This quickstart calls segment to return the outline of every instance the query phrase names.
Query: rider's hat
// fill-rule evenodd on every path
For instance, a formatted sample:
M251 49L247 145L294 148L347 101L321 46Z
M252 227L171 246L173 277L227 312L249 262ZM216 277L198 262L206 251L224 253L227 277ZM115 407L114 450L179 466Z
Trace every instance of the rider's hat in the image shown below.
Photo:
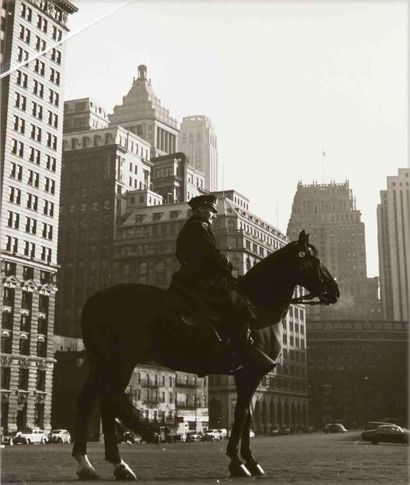
M218 198L213 195L201 195L191 199L188 203L193 209L203 206L210 208L213 212L217 213L217 199Z

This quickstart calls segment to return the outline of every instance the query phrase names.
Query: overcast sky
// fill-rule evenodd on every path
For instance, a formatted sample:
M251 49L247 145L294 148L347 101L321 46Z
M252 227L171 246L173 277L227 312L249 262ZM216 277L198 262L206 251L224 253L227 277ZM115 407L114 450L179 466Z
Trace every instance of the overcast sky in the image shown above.
M365 225L368 276L378 275L376 208L388 175L397 175L398 167L408 167L408 53L407 48L408 26L407 1L349 1L181 2L114 2L90 0L73 1L80 10L69 19L72 36L67 42L65 99L91 96L110 112L130 88L139 64L146 64L154 90L173 116L181 121L183 116L203 113L212 119L218 137L220 173L220 189L235 189L250 199L252 211L285 233L298 180L305 183L349 180Z

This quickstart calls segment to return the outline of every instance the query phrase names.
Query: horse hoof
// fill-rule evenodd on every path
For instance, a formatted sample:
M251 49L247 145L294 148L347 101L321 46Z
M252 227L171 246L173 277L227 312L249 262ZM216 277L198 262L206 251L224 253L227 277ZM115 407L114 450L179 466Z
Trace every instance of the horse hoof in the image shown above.
M246 462L246 468L248 469L252 476L263 476L266 474L261 466L261 465L255 462Z
M230 474L231 478L247 477L251 477L252 476L250 472L244 464L238 464L240 463L236 464L230 464L229 467Z
M81 480L99 480L100 478L98 474L95 469L87 467L84 467L77 470L77 475L80 481Z
M120 465L114 469L114 476L116 480L125 481L135 481L138 479L137 478L133 471L126 465Z

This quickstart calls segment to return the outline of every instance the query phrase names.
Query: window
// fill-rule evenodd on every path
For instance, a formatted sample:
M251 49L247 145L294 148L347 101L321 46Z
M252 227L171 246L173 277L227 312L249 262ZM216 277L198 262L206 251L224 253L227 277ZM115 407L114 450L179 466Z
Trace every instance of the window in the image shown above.
M25 62L27 61L29 57L29 53L25 50L20 47L18 47L17 54L18 52L18 56L17 58L19 63Z
M45 33L47 33L48 22L47 21L43 16L39 15L38 14L37 21L37 27Z
M38 59L36 59L34 65L34 71L42 76L44 76L45 72L45 63L41 61Z
M49 155L47 155L46 160L46 168L51 171L54 172L56 172L56 158Z
M57 136L50 134L52 133L47 132L47 146L52 149L55 150L57 150Z
M27 98L23 95L19 93L15 93L15 106L23 111L27 110L26 109L26 104Z
M40 151L37 149L32 148L34 147L30 147L30 149L29 160L34 163L38 165L40 165Z
M56 128L58 127L58 118L57 114L54 113L50 111L48 111L48 124L53 127Z
M34 170L29 170L28 184L33 186L37 188L39 187L39 173L32 171Z
M52 68L50 68L50 81L57 85L60 85L60 72Z
M32 102L32 115L36 118L40 120L42 120L43 116L43 109L41 105L35 102Z
M22 180L22 177L23 167L13 162L11 162L11 170L10 177L20 181Z
M54 203L50 202L51 201L44 200L43 213L43 214L53 217L54 213Z
M20 13L21 17L25 18L27 21L31 22L32 18L32 9L25 4L23 2L21 5L21 9Z
M25 230L27 233L36 234L37 222L36 220L30 217L26 217L26 223Z
M43 223L42 237L47 239L52 240L53 230L53 226L49 224L45 223Z
M21 190L14 187L9 187L9 202L11 202L15 204L20 205L21 201Z
M44 94L44 85L40 82L36 80L34 80L33 91L33 93L42 98L43 98Z
M16 253L18 252L18 239L14 237L8 236L6 236L6 251Z
M53 90L51 89L49 89L49 102L54 105L57 106L59 105L59 94Z
M45 191L50 193L53 194L55 193L55 182L54 180L47 177L45 177Z
M62 31L55 26L53 26L52 32L52 36L53 40L60 41L62 38Z
M31 33L30 30L26 27L22 25L20 25L20 29L19 36L20 39L27 44L30 44L30 37Z
M19 214L11 211L8 211L8 219L7 226L16 229L20 228L19 227L19 221L20 217Z
M20 71L17 71L17 78L16 80L18 85L24 88L27 88L28 80L28 75Z
M32 194L28 193L27 202L27 208L37 211L38 207L38 197Z
M19 379L18 388L23 390L27 390L28 389L29 369L27 368L20 368L19 371Z
M41 142L42 135L42 131L41 128L33 124L31 124L31 133L30 135L32 139L36 141Z
M39 52L44 52L46 49L46 42L38 36L36 36L36 38L35 49ZM45 22L47 21L44 18Z
M21 356L22 355L29 355L30 351L30 342L29 338L25 335L20 337L20 343L19 348ZM22 371L27 371L27 383L26 385L25 380L22 384L20 380L19 387L21 389L27 389L28 383L28 369L24 369L20 368L20 377Z
M57 63L57 64L61 64L61 52L55 48L53 48L51 52L51 60Z

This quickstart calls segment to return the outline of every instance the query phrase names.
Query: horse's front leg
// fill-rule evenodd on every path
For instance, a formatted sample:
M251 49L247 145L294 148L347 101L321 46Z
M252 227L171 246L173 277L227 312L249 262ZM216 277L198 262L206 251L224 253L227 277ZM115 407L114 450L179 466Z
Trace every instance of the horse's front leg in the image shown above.
M237 391L237 401L235 409L234 421L227 447L226 453L231 460L229 467L231 477L242 477L251 476L251 472L247 468L241 461L239 457L239 447L246 423L250 416L250 405L254 394L262 378L266 371L256 367L242 369L235 374L235 379Z
M252 420L252 417L250 409L244 425L241 439L240 450L241 457L245 460L245 465L248 470L252 476L262 476L265 474L263 469L260 465L255 459L252 454L250 446L250 432Z

